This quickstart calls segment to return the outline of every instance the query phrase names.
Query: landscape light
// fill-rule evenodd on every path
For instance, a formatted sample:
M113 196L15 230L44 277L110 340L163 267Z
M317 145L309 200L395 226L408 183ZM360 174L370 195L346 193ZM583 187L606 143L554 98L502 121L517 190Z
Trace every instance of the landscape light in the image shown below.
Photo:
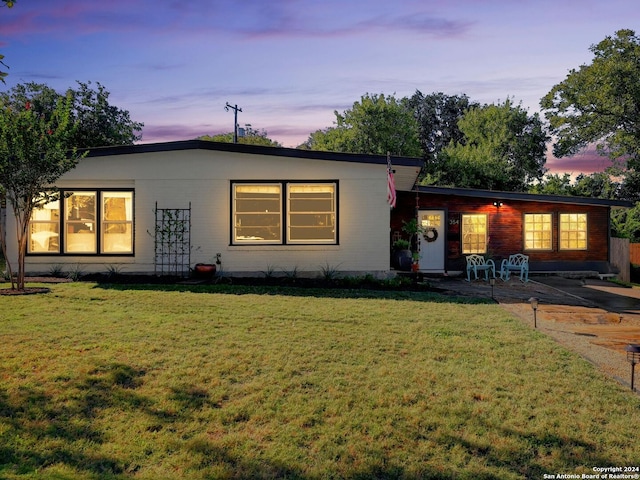
M625 349L627 353L627 359L631 365L631 390L634 391L634 373L635 365L640 362L640 344L629 344Z
M539 303L539 299L536 297L532 297L528 300L530 303L533 311L534 317L534 328L537 328L537 311Z

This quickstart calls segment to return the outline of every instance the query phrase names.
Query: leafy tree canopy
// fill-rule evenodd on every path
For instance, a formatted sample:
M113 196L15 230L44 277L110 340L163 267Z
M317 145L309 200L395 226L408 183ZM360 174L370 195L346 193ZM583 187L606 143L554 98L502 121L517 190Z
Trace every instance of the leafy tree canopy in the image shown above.
M267 132L264 130L258 130L254 129L250 126L246 126L244 130L244 135L238 137L238 143L241 144L278 147L283 146L279 143L269 138ZM228 133L220 134L211 136L207 135L199 137L200 140L228 143L233 143L234 139L234 135L233 131Z
M144 124L131 120L129 112L108 104L109 93L103 85L97 82L96 89L92 88L91 82L77 82L77 89L69 88L63 96L47 85L30 82L12 87L9 91L0 93L0 101L17 109L29 102L34 112L50 119L60 99L69 98L71 103L70 108L70 122L76 125L69 143L78 148L87 148L105 146L127 145L132 144L142 138L141 131Z
M538 115L529 116L526 110L519 105L514 105L509 99L501 104L491 104L469 109L459 121L458 126L463 136L461 141L451 141L449 145L442 150L437 172L425 179L425 183L435 183L460 187L483 188L512 191L525 191L531 181L542 179L545 172L547 134Z
M418 138L418 126L411 110L404 100L399 100L391 95L364 94L349 110L345 110L342 114L334 111L336 117L335 126L313 132L305 144L301 148L317 150L385 155L389 153L400 156L421 156L422 152Z
M420 156L425 159L425 166L421 176L421 183L466 187L489 188L523 191L531 181L541 179L545 172L547 133L538 115L529 116L525 109L509 100L497 105L480 105L470 101L466 95L449 96L440 92L426 95L418 90L412 97L399 100L392 96L366 94L348 110L341 114L336 111L335 126L313 132L305 144L300 147L316 150L377 154L383 155L389 152L395 155Z
M548 174L540 181L534 184L529 187L529 193L555 195L565 195L569 196L574 194L571 177L570 173L565 173L561 176L558 174Z
M81 156L77 154L71 143L77 126L71 118L73 101L70 94L65 97L58 98L51 112L47 115L40 114L29 101L21 105L6 102L4 98L0 100L0 193L5 195L16 217L18 250L18 264L17 289L24 289L24 259L26 253L29 221L33 210L56 196L51 191L54 183L61 175L74 167ZM15 287L10 264L6 254L5 236L2 231L3 226L0 222L0 241L12 281L12 287Z
M608 37L590 49L594 56L592 63L572 70L562 82L554 86L548 94L543 97L540 103L550 124L553 133L557 138L554 148L554 154L559 157L572 155L590 144L596 144L601 153L607 153L611 158L630 157L632 166L640 162L640 39L633 30L620 30L612 37Z
M618 199L622 198L622 190L624 183L620 182L608 173L604 172L597 172L590 174L579 174L573 183L570 176L567 172L561 176L557 174L547 174L543 180L530 187L529 192L531 193L557 195L577 196L610 199Z
M631 243L640 243L640 203L636 203L631 209L620 209L612 211L611 218L611 224L612 236L623 238L628 238Z
M456 95L450 96L441 92L424 95L418 89L411 98L406 99L406 104L413 112L418 124L420 144L427 164L427 170L437 170L439 153L452 142L457 143L463 143L464 135L457 124L468 109L479 107L478 103L470 102L466 95Z
M10 8L14 7L15 1L11 0L2 0L2 2L6 7ZM5 79L5 78L8 74L7 72L1 71L0 72L0 81L1 81L6 84ZM0 65L2 65L6 67L6 65L3 61L4 57L4 55L0 54Z

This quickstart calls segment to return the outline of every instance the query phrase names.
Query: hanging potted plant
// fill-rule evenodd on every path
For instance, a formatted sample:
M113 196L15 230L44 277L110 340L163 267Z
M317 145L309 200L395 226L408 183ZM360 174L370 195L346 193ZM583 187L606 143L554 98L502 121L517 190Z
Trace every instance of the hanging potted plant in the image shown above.
M412 219L404 222L402 230L410 236L410 244L412 255L411 254L412 260L410 270L416 273L419 269L419 240L418 236L423 230L418 223L417 218Z
M420 268L419 263L419 251L418 253L417 251L412 253L412 260L411 271L414 272L418 272Z

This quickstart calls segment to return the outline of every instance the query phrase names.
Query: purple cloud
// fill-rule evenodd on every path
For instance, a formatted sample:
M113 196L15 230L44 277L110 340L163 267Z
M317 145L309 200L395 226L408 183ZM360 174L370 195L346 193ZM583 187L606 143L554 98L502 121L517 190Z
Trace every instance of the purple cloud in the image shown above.
M203 124L195 125L174 124L174 125L144 125L142 140L138 143L152 143L190 139L194 139L200 136L212 134L212 126Z
M421 13L417 13L419 14L393 17L382 16L363 22L360 27L362 31L368 32L372 30L380 29L398 31L412 31L410 32L447 37L454 37L459 36L467 32L473 24L473 22L458 21L441 18Z
M602 172L608 167L612 166L612 161L608 157L598 154L595 148L588 148L582 152L570 157L555 158L550 152L547 158L546 166L551 173L569 173L573 175L577 175L581 173L588 174L596 172Z
M419 10L412 13L393 16L386 15L384 11L369 12L368 4L345 6L341 3L325 2L318 4L306 0L254 1L248 0L241 2L226 0L159 3L143 0L131 7L131 2L124 0L112 0L108 2L89 2L66 0L47 2L37 0L32 3L23 3L6 15L0 16L0 28L4 34L13 37L32 35L54 34L63 38L69 35L141 31L160 36L180 34L186 38L217 33L234 34L246 39L281 38L316 38L349 36L374 33L378 31L408 32L441 36L458 36L470 29L471 23L431 15Z

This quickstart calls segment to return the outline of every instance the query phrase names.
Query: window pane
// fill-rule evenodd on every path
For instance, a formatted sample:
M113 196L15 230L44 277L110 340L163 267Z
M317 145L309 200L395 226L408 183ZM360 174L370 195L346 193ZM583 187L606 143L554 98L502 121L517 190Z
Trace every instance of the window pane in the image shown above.
M587 249L587 213L573 213L571 214L560 214L560 249L583 250Z
M524 246L525 250L552 250L552 214L524 214Z
M102 197L102 253L133 253L133 192L103 192Z
M487 250L487 216L482 214L478 215L462 215L462 244L463 254L484 254Z
M336 220L335 184L290 184L288 188L288 241L292 243L298 242L303 243L335 243L336 237L335 218Z
M280 185L265 185L234 185L234 242L240 243L245 242L256 243L280 243L282 238L281 229L281 210L282 198Z
M133 192L105 192L102 194L103 198L103 219L106 221L132 221L133 217L132 201L133 197Z
M430 227L441 227L442 215L440 214L423 214L420 220L420 226L425 228Z
M67 192L65 200L65 253L96 253L96 227L95 223L96 215L96 192Z
M59 233L60 211L60 204L58 200L45 204L42 208L34 209L29 226L29 235L28 248L30 253L59 253Z

